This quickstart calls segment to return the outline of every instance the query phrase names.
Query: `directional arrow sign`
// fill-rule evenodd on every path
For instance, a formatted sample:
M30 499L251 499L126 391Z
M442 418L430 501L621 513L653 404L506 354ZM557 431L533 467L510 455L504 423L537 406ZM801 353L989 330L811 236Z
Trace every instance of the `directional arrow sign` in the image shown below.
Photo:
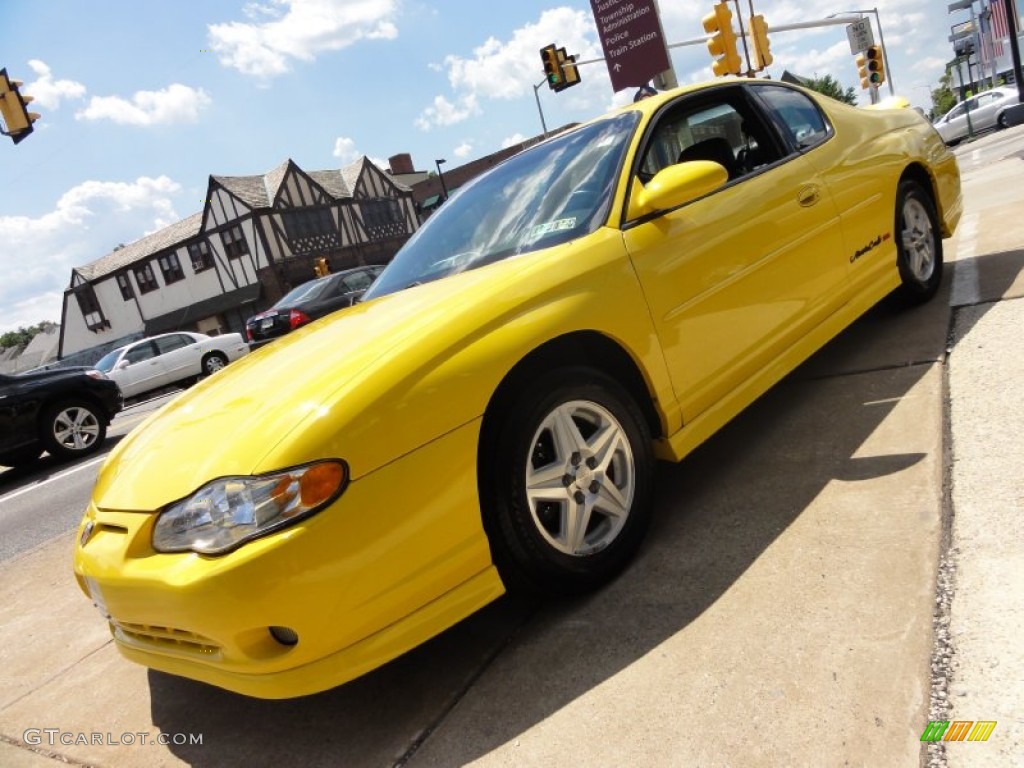
M664 35L656 7L656 0L591 0L592 9L604 52L606 62L614 91L645 85L656 75L670 68L670 61Z

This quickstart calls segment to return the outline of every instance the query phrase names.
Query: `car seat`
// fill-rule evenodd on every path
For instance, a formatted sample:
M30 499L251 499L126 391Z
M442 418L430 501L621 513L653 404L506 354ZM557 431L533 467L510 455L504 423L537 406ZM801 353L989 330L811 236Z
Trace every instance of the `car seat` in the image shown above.
M729 181L737 176L736 159L730 144L726 139L719 137L712 137L698 142L682 150L676 162L685 162L697 160L705 160L719 163L727 170Z

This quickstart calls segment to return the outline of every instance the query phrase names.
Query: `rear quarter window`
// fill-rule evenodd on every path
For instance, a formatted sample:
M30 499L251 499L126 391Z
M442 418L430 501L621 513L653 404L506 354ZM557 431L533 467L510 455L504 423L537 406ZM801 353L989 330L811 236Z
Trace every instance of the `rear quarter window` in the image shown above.
M811 98L800 92L793 89L774 86L761 86L757 91L776 123L796 149L804 150L821 143L827 139L831 132L830 126L823 112Z

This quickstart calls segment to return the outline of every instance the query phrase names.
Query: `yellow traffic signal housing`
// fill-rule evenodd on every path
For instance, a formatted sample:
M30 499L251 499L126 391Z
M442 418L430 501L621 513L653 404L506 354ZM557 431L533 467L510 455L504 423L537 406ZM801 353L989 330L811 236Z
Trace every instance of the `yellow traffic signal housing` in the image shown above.
M33 123L40 118L40 114L28 111L27 104L33 101L33 97L20 93L21 82L9 80L6 69L0 69L0 111L5 127L0 133L12 137L14 144L18 143L34 131Z
M762 14L750 17L749 27L753 43L754 65L754 71L760 71L771 65L773 60L770 50L770 42L768 36L768 26Z
M330 274L330 267L326 257L320 257L315 260L314 271L317 277L325 277Z
M729 74L739 74L742 69L742 62L737 49L737 38L732 28L732 14L727 2L723 1L715 5L712 13L703 17L703 29L712 36L707 42L708 50L715 59L712 69L716 76L723 76Z
M575 56L569 56L564 47L558 49L553 43L541 49L540 53L547 81L550 89L557 92L581 82L576 63Z
M541 49L540 52L548 85L553 90L558 90L562 82L562 73L558 57L558 51L553 43Z
M872 86L876 87L885 82L884 54L880 45L872 45L862 53L858 55L856 60L862 88L866 89Z
M557 50L557 54L558 64L561 75L561 84L554 90L559 91L579 83L580 79L575 56L568 56L566 50L563 46Z

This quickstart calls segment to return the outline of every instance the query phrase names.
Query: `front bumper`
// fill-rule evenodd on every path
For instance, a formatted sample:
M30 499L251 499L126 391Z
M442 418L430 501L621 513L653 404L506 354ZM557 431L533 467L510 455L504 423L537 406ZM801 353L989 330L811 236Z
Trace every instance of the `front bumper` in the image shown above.
M491 560L479 513L475 467L479 421L475 421L352 483L332 506L286 529L247 544L225 556L156 553L150 544L156 514L99 510L91 505L80 527L74 562L79 584L108 618L117 646L127 658L159 670L208 682L240 693L267 698L288 698L331 688L364 673L432 637L502 594L504 589ZM299 636L295 646L275 641L269 627L288 627ZM83 546L82 533L88 525L91 531Z

